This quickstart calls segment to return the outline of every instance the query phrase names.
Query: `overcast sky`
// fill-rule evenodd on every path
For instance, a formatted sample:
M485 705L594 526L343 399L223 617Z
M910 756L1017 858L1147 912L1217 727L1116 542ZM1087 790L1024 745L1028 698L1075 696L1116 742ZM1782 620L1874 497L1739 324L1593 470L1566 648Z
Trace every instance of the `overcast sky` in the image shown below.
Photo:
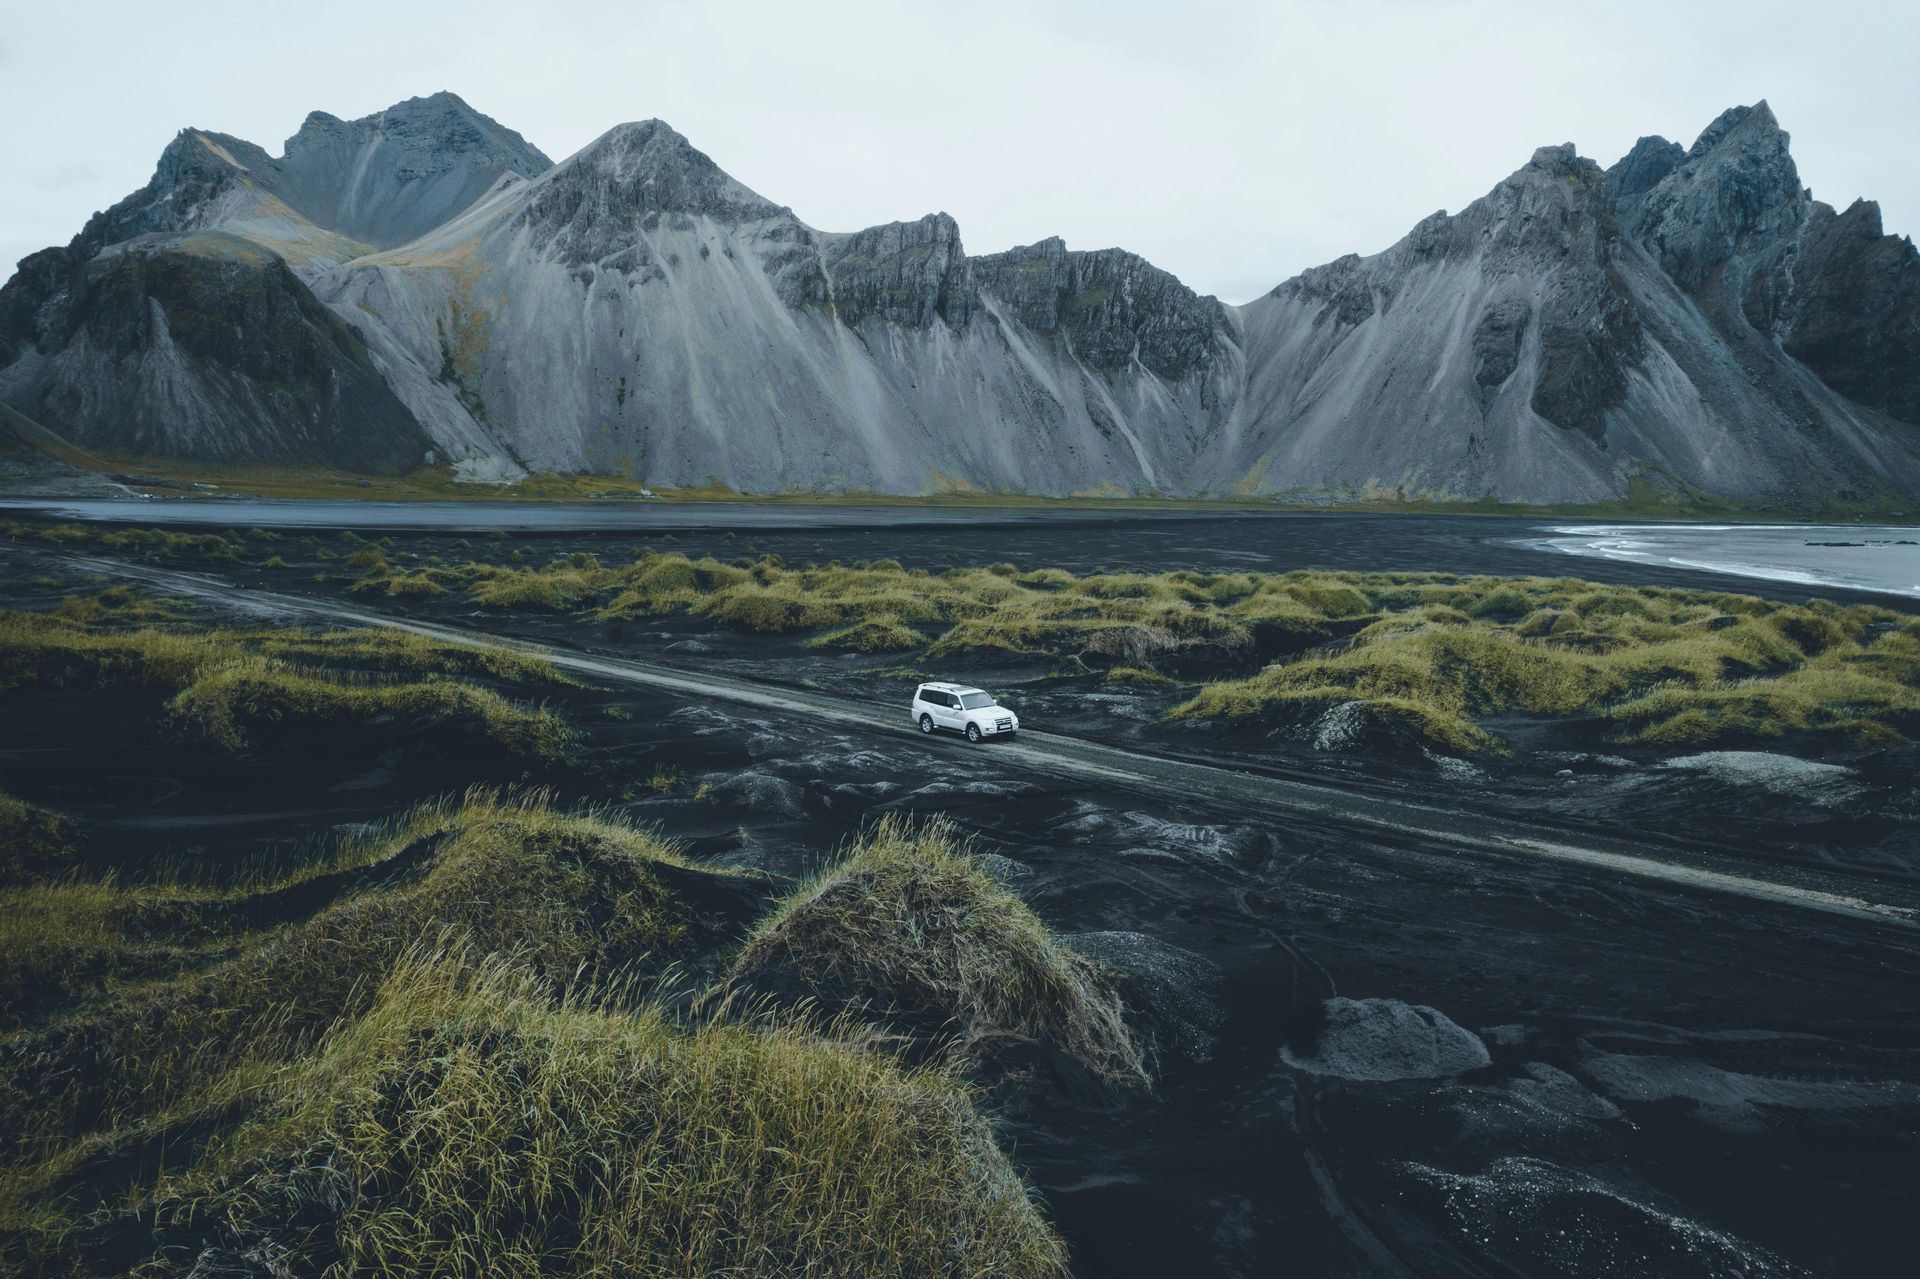
M1510 0L1183 0L944 0L873 5L629 0L550 7L474 0L340 0L295 6L200 0L189 7L111 0L82 5L15 0L0 31L0 119L7 122L10 177L0 189L0 262L69 239L89 214L144 184L162 147L184 125L236 133L275 152L313 108L352 119L409 97L449 88L560 159L619 121L662 117L737 178L824 230L847 230L944 208L958 218L969 252L989 252L1059 233L1075 248L1126 246L1228 302L1244 302L1307 265L1387 246L1430 211L1462 208L1526 160L1534 146L1569 141L1606 166L1648 132L1688 142L1725 106L1767 98L1790 133L1803 181L1824 201L1880 200L1889 232L1920 232L1920 7L1909 3L1646 0L1578 6Z

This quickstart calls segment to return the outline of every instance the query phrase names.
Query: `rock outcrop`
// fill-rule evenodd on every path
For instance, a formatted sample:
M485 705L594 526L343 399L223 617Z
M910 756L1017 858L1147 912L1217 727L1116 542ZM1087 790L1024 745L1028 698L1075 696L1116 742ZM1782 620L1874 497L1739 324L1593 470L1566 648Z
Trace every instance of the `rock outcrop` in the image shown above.
M151 233L108 247L79 267L38 336L52 357L32 346L0 374L0 390L10 402L31 403L36 417L86 448L139 456L172 456L232 462L314 462L367 473L405 473L421 463L431 442L373 365L358 332L317 301L282 259L246 239L220 232Z
M1066 350L1105 374L1123 374L1136 363L1167 382L1180 382L1206 371L1213 363L1216 342L1229 332L1225 308L1214 298L1197 295L1172 276L1133 254L1117 249L1071 252L1057 236L1032 245L974 259L973 274L978 289L998 300L1006 314L1032 333L1062 338Z
M962 246L958 225L951 216L939 212L912 222L889 223L853 233L823 237L824 256L838 314L846 325L857 331L870 321L913 330L927 331L937 321L958 329L969 321L975 300L971 266Z
M316 112L276 158L237 138L189 129L168 148L149 186L92 220L71 245L29 257L0 295L0 400L108 448L131 447L122 415L137 385L152 404L132 417L146 446L202 456L340 457L338 425L294 430L270 374L258 356L161 343L150 325L140 369L169 365L168 385L205 391L154 398L154 374L100 356L92 329L113 248L145 236L221 232L280 260L280 273L226 268L246 307L277 297L286 316L332 313L359 343L304 318L293 346L308 377L322 348L338 353L338 410L367 414L382 439L427 441L471 479L546 470L621 473L664 484L720 483L754 491L988 489L1042 493L1276 494L1327 500L1373 494L1564 503L1615 501L1636 486L1792 507L1871 497L1920 501L1920 264L1910 241L1884 235L1872 204L1837 213L1802 190L1785 135L1764 103L1725 112L1688 148L1650 136L1606 172L1567 145L1546 147L1478 202L1424 219L1397 245L1304 272L1244 307L1225 306L1123 249L1073 250L1058 238L973 257L947 214L829 234L741 184L660 120L620 125L559 165L453 96L440 93L350 123ZM152 307L158 283L218 280L199 265L138 273ZM144 264L185 253L156 241L138 250ZM369 397L368 370L404 415Z
M0 293L0 400L85 445L127 452L219 460L310 462L381 473L410 470L432 452L431 439L372 359L361 333L316 300L299 271L321 270L443 225L504 179L541 173L551 162L520 138L444 92L349 123L315 112L277 159L245 140L201 130L184 129L164 151L149 184L90 220L71 243L30 256Z

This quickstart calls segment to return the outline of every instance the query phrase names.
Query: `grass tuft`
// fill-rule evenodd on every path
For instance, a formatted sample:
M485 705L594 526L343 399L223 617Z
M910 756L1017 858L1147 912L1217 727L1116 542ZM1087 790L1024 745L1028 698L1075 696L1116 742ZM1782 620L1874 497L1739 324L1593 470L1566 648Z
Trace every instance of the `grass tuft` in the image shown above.
M71 867L75 852L74 845L75 835L71 822L64 816L0 791L0 883L10 884L62 874Z
M1171 712L1175 717L1305 723L1349 702L1364 702L1372 726L1393 736L1460 754L1504 749L1478 719L1508 712L1599 719L1619 742L1684 747L1737 744L1798 732L1850 746L1887 745L1920 737L1920 692L1911 622L1874 606L1793 606L1726 593L1604 586L1572 579L1504 579L1374 574L1344 576L1371 601L1371 619L1344 639L1275 663L1249 677L1213 682Z
M519 682L565 682L548 663L502 651L472 648L380 632L232 632L129 625L152 615L143 607L102 604L110 592L91 600L67 600L50 613L0 613L0 692L35 684L150 693L165 698L164 722L230 750L245 749L260 732L295 724L335 721L371 722L385 716L416 716L434 722L474 724L485 737L515 754L537 759L557 759L569 749L575 736L565 721L551 711L522 705L464 679L475 675ZM392 678L394 669L415 672L422 678Z
M11 981L25 962L70 977L65 1014L0 1041L0 1266L15 1273L200 1273L269 1256L276 1272L312 1274L862 1276L880 1274L1064 1275L1064 1248L957 1079L854 1043L851 1028L774 1017L680 1025L639 984L721 944L724 924L697 904L737 878L689 864L676 848L605 816L557 812L543 795L475 794L425 807L293 874L228 892L65 884L0 895L0 949ZM130 973L129 957L150 956L188 935L220 937L223 950L175 954L173 971Z
M398 966L365 1013L334 1034L321 1054L272 1087L267 1104L198 1166L163 1180L153 1206L172 1237L291 1252L317 1273L475 1276L632 1275L641 1277L932 1274L1062 1276L1065 1251L963 1091L939 1073L911 1070L791 1026L677 1028L657 1010L611 1011L578 1001L555 1006L505 961L469 968L462 957L415 954Z
M1035 1045L1067 1057L1111 1084L1145 1085L1148 1075L1143 1055L1126 1025L1120 1001L1096 964L1061 944L1019 898L997 885L944 818L917 825L895 814L867 831L844 858L803 885L756 928L730 971L736 987L796 996L838 1015L869 1008L912 1036L976 1065L1011 1047Z
M0 1145L52 1146L186 1100L205 1080L247 1065L289 1061L312 1048L333 1022L362 1009L407 947L424 937L451 939L482 954L507 954L555 992L670 963L711 926L667 882L692 869L677 848L611 819L556 812L543 793L516 796L476 790L461 802L422 805L377 839L342 845L329 863L308 866L284 880L223 891L162 886L60 885L5 894L0 952L15 963L55 964L54 948L89 957L90 971L106 976L152 968L156 948L213 933L269 929L223 962L181 973L155 988L136 983L92 1010L8 1046L10 1066L0 1084Z

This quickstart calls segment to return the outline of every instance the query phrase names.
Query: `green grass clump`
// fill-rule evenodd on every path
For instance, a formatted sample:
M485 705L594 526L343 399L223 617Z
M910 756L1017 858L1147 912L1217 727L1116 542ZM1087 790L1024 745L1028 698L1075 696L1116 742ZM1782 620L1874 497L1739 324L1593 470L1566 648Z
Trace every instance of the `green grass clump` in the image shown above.
M308 1273L476 1276L631 1275L640 1277L977 1274L1019 1278L1064 1275L1064 1249L962 1090L946 1078L783 1026L678 1028L656 1010L612 1011L583 1001L555 1005L510 965L494 960L468 972L457 962L424 955L398 968L366 1012L333 1036L322 1053L274 1085L248 1122L196 1166L167 1176L151 1197L166 1238L286 1249Z
M176 558L190 555L206 559L237 561L245 544L240 538L213 533L197 534L181 533L159 528L135 528L99 531L77 523L30 524L12 521L0 521L0 535L16 541L37 541L56 546L91 544L110 550L130 552L143 559Z
M1251 677L1213 682L1171 713L1182 718L1254 718L1304 723L1343 703L1362 700L1375 727L1440 749L1467 752L1502 749L1477 719L1506 712L1603 719L1620 742L1689 747L1737 743L1803 732L1858 746L1892 744L1920 735L1920 680L1916 680L1914 622L1873 606L1787 605L1726 593L1602 586L1573 579L1456 578L1443 575L1347 575L1351 589L1365 593L1372 610L1346 639L1271 665Z
M593 588L584 574L572 570L550 573L533 570L496 569L483 575L469 588L470 598L484 606L498 608L532 608L559 611L572 607L591 596Z
M313 632L290 630L243 634L238 637L251 650L284 663L377 674L441 675L454 677L483 676L517 684L572 684L571 680L545 659L502 648L449 644L413 632L380 629Z
M943 818L918 826L892 815L864 834L844 859L807 881L755 929L732 968L731 981L740 987L797 996L837 1014L865 1009L975 1064L1011 1044L1039 1044L1065 1055L1102 1079L1121 1084L1145 1084L1148 1075L1143 1055L1126 1024L1120 1000L1095 964L1062 944L1019 898L997 885Z
M260 731L304 723L362 721L393 715L418 716L437 723L474 724L487 738L517 755L556 759L573 743L572 729L554 712L522 705L461 678L479 675L518 682L564 682L549 664L502 651L474 649L381 632L238 632L130 626L122 620L147 617L139 608L98 605L113 592L92 601L67 601L50 613L0 613L0 693L29 684L145 692L164 698L166 721L233 751L246 748ZM396 670L420 673L420 679L394 678Z
M0 1081L0 1144L51 1151L92 1131L110 1131L191 1099L208 1078L288 1061L311 1049L337 1020L366 1009L375 989L404 951L423 938L444 938L482 954L506 954L557 992L672 963L712 927L671 885L693 870L675 847L616 821L555 811L543 795L513 798L477 791L462 802L424 805L377 838L341 846L331 859L274 882L231 889L65 885L6 898L6 956L52 966L56 950L94 956L89 971L105 976L155 962L167 947L207 936L255 935L221 963L182 972L162 984L134 984L84 1015L58 1021L15 1050L34 1064Z
M1174 681L1159 673L1147 668L1127 666L1118 666L1108 670L1105 676L1105 682L1114 684L1139 688L1152 687L1168 687L1173 685Z
M375 594L401 598L430 598L446 595L448 590L438 579L438 573L432 569L407 573L370 574L356 581L350 589L354 594Z
M127 586L114 586L90 596L66 596L53 608L52 615L68 622L84 626L107 625L124 626L132 623L172 619L174 612L163 602L137 593Z
M518 705L489 689L456 681L400 682L356 682L334 675L318 675L285 668L261 656L227 662L202 674L167 703L169 722L232 751L248 749L260 728L290 722L313 724L344 721L367 721L386 716L410 716L436 723L476 723L488 738L512 752L530 758L559 759L574 742L577 735L562 718L550 711Z
M98 545L110 550L131 552L143 559L172 559L191 555L199 558L229 561L237 561L244 545L219 534L190 534L161 529L130 528L100 534L94 539Z
M268 1254L287 1273L497 1275L1064 1275L1064 1249L955 1077L836 1037L838 1028L767 1016L680 1024L639 984L721 944L729 925L697 905L737 877L689 864L675 848L614 820L553 810L543 798L474 793L463 802L424 806L376 837L339 845L293 872L230 890L68 884L0 898L0 956L71 974L65 1013L0 1040L0 1269L13 1273L187 1273L197 1265ZM30 932L15 921L61 922Z
M75 854L73 825L64 816L0 791L0 883L10 884L29 879L58 875L70 868Z
M914 650L925 646L929 640L924 634L893 619L884 617L866 620L853 625L824 633L808 641L808 646L818 648L839 648L861 653L876 653Z
M108 978L134 969L138 958L117 927L124 896L109 885L66 881L35 883L0 889L0 1031L10 1030L86 994L101 991Z
M629 565L608 565L579 554L535 570L478 565L429 570L441 586L464 584L471 599L492 606L572 610L605 621L684 612L762 634L810 633L809 646L875 653L920 651L929 661L1001 656L1044 657L1089 671L1248 670L1207 684L1172 715L1306 724L1345 702L1364 702L1367 731L1453 752L1497 752L1503 745L1480 721L1503 713L1602 720L1621 742L1703 747L1802 732L1858 746L1920 737L1920 694L1894 661L1901 616L1864 606L1788 605L1726 592L1613 587L1570 578L1499 578L1393 573L1098 572L1084 575L1004 564L931 573L891 562L789 568L774 557L728 564L651 550Z

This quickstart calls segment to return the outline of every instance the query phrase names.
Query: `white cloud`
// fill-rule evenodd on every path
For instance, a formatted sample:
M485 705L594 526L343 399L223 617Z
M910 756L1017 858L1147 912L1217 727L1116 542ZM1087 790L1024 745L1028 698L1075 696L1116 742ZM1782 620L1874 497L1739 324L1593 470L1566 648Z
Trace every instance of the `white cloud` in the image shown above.
M318 24L310 12L212 0L188 24L147 3L36 7L11 18L0 114L13 122L13 189L0 209L0 251L11 256L71 237L89 213L140 185L177 127L215 127L276 148L311 108L358 116L405 97L448 87L560 158L620 120L664 117L740 179L828 230L948 209L975 253L1060 234L1077 248L1121 244L1230 301L1242 301L1302 268L1349 251L1377 251L1434 208L1460 208L1524 162L1534 146L1570 140L1605 165L1650 131L1687 141L1724 107L1768 96L1793 138L1804 179L1829 201L1881 198L1890 231L1920 230L1920 165L1914 152L1920 85L1908 63L1920 40L1920 10L1837 0L1813 15L1767 0L1562 7L1511 0L1186 0L948 0L944 3L803 5L739 0L722 8L677 0L544 6L487 2L396 5L337 0Z

